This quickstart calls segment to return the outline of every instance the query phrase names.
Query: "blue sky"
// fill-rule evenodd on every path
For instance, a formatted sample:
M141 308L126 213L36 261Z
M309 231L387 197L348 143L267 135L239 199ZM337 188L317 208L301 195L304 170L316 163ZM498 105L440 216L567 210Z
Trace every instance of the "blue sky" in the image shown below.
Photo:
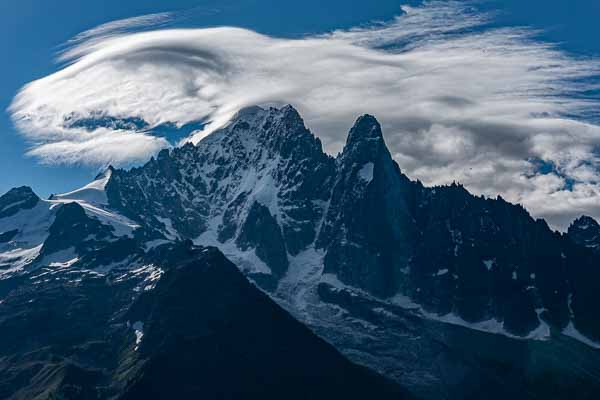
M41 165L37 159L24 155L29 146L16 131L6 110L19 89L28 82L46 76L59 69L54 60L61 45L79 33L110 21L154 13L170 11L187 11L190 17L183 25L193 27L226 26L239 26L267 35L279 37L295 37L364 25L375 20L388 21L400 13L400 4L420 5L418 1L322 1L309 0L297 2L245 0L217 1L177 0L173 1L107 0L100 2L61 0L51 2L39 0L9 0L0 3L0 51L7 56L0 66L0 141L0 193L14 186L29 185L42 196L75 188L90 180L98 171L98 167L78 164L67 166ZM600 4L593 0L557 1L527 0L482 1L477 8L497 11L492 24L499 27L523 25L542 30L539 37L559 44L561 49L578 56L600 56L599 28L597 21L600 11Z

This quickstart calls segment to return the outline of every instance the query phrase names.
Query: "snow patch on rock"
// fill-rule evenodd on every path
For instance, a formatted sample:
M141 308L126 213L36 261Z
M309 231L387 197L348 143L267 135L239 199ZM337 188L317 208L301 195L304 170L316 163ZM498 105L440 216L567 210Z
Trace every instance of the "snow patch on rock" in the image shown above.
M90 204L103 205L108 205L108 199L105 190L106 186L112 175L112 171L109 169L99 176L92 182L83 187L70 192L53 196L53 199L61 201L68 201L85 202Z
M494 265L495 261L495 259L486 259L488 260L483 260L483 263L488 271L492 269Z
M319 301L314 289L322 279L322 274L324 266L323 259L325 254L323 250L318 250L311 246L297 255L289 258L289 267L285 276L281 279L275 292L275 297L288 303L298 312L305 314L310 303Z
M112 175L112 170L108 169L94 181L83 187L67 193L52 196L47 202L54 205L74 202L80 205L85 211L88 216L96 218L103 224L113 226L115 236L131 236L134 230L140 227L138 224L108 208L108 201L105 189Z
M0 270L0 280L24 269L25 267L36 259L40 252L43 244L27 249L23 249L19 248L0 253L0 265L10 265L10 268Z
M256 254L255 250L251 248L247 250L241 250L236 244L234 238L223 243L218 240L218 229L222 220L222 216L218 216L211 219L207 226L207 230L198 237L193 240L194 244L204 246L211 246L216 247L244 273L255 273L272 274L271 270Z
M486 320L475 322L470 322L466 321L454 313L449 313L444 315L440 315L428 312L406 295L398 294L388 300L390 303L405 309L417 311L419 314L427 319L467 328L488 333L501 335L515 339L524 340L530 339L539 340L548 340L551 334L548 324L539 317L543 309L535 310L538 314L539 323L538 327L530 332L525 336L514 335L506 330L503 322L493 318Z
M374 166L373 162L369 162L365 164L364 164L358 172L358 174L359 178L368 183L372 181L373 179L373 174Z
M575 327L571 320L568 325L563 329L562 334L568 336L581 342L591 347L596 349L600 349L600 343L594 341L588 338L579 332Z
M132 327L134 331L136 338L135 346L134 351L137 351L144 335L144 330L143 332L144 325L141 321L137 321L133 323Z

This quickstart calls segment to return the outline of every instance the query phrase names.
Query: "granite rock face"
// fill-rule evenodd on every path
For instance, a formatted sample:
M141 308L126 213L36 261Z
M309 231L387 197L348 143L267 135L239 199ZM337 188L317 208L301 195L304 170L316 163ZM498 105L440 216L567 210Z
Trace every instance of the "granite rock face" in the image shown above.
M9 191L0 197L0 218L3 218L11 216L15 214L20 210L29 209L35 207L40 199L32 190L30 187L22 186L23 187L14 188Z
M504 327L511 333L525 337L544 321L559 329L564 329L571 320L592 337L598 338L598 325L582 309L595 302L589 283L598 278L598 260L573 243L567 236L551 231L543 220L534 220L522 207L510 204L502 199L484 199L473 196L459 185L431 189L419 188L416 218L419 223L422 237L410 271L414 283L409 291L409 296L440 314L455 312L466 321L480 321L491 317L504 322Z
M146 165L130 171L115 171L107 186L110 206L140 224L167 238L192 239L198 243L225 247L227 253L246 272L270 273L271 289L284 277L292 259L308 249L314 249L322 254L323 275L334 275L341 283L363 290L379 298L392 298L397 295L407 296L429 313L440 316L452 315L466 324L492 320L498 322L508 334L524 337L538 334L549 325L562 331L571 323L586 336L600 341L600 325L588 310L600 300L591 283L600 278L599 258L581 249L595 246L600 228L592 220L578 219L567 236L554 232L541 220L534 220L521 206L509 204L501 198L489 199L474 196L458 184L429 188L405 176L390 155L379 122L371 115L360 116L350 131L342 152L334 159L323 153L320 141L308 131L296 110L288 106L279 109L252 107L243 110L224 128L210 135L195 146L188 145L170 152L164 151Z
M582 216L575 220L569 227L567 234L574 242L581 246L588 248L597 253L600 253L600 224L592 218L588 216Z
M386 147L380 125L371 115L360 117L351 130L342 153L337 160L337 171L327 213L323 222L317 245L326 251L324 273L334 273L343 282L356 287L365 289L378 296L387 297L395 294L404 281L402 271L407 267L417 234L416 226L407 201L410 196L411 183L400 171Z
M95 244L100 247L104 246L106 241L114 240L111 227L103 224L96 219L89 217L81 206L74 202L72 203L67 203L59 207L54 220L48 231L49 235L44 242L40 253L40 257L71 248L77 252L82 254L91 251Z
M264 237L263 245L251 240L271 269L284 272L287 254L295 255L314 241L323 212L323 205L328 199L329 187L335 168L335 160L323 153L320 141L307 130L296 110L289 106L278 110L253 107L240 111L228 126L204 139L196 146L189 144L170 152L165 150L143 167L127 171L116 170L107 186L110 206L137 222L162 234L167 238L179 238L194 239L203 235L213 240L212 244L230 242L246 245L249 227L246 222L248 218L261 217L266 226L273 227L265 220L276 219L280 234L273 233ZM269 246L277 247L276 256L270 255Z

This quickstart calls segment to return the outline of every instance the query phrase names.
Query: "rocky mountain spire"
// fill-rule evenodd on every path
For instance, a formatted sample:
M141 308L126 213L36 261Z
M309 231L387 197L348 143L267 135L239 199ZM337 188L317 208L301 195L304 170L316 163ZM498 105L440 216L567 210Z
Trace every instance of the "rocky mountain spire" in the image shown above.
M587 216L581 216L572 222L568 229L567 235L576 243L591 249L599 253L600 253L600 225L594 218Z
M383 153L389 153L385 145L381 128L379 123L376 118L368 114L359 117L349 132L343 152L346 156L351 155L355 157L360 156L374 158Z
M337 160L337 173L328 211L317 246L328 248L325 258L325 271L336 274L342 282L360 287L382 296L391 295L396 291L402 278L400 271L405 268L408 261L410 244L415 237L413 224L407 204L408 181L402 174L387 149L379 123L373 116L365 115L358 119L350 131L344 148Z

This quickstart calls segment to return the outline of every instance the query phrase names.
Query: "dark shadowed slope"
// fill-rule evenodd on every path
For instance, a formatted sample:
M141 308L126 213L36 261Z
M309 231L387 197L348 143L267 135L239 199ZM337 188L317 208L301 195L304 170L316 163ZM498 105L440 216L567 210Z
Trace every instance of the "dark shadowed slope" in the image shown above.
M216 249L208 248L192 261L186 261L166 273L154 290L142 295L130 312L131 320L142 321L144 334L139 346L136 370L121 399L170 399L175 398L230 399L329 399L333 398L356 399L372 398L383 399L397 399L408 398L395 385L372 373L347 361L331 346L315 335L247 281L235 266Z
M160 247L137 258L125 257L112 270L101 272L103 250L66 268L41 266L38 270L9 280L11 285L0 304L0 398L7 399L274 399L329 399L338 397L360 399L372 396L379 399L409 399L399 387L365 368L354 365L277 305L253 285L215 248L193 248L188 242ZM115 243L114 248L105 248L114 255L119 253L120 245ZM85 224L85 216L72 221L74 226ZM136 254L135 241L131 240L129 256Z

